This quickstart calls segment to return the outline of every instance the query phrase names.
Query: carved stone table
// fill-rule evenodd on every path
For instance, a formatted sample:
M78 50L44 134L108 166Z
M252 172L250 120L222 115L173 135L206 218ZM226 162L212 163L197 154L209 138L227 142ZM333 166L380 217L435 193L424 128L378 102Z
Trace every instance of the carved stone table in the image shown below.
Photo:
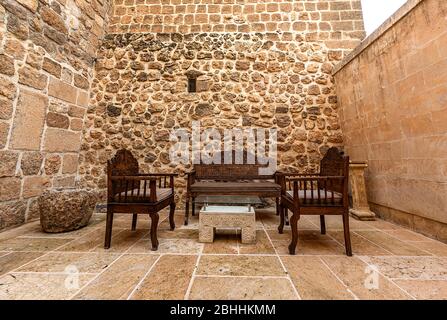
M234 228L235 229L241 229L241 233L242 243L252 243L256 241L256 233L255 212L252 206L219 206L215 205L207 206L205 205L199 213L199 242L209 243L214 241L214 236L217 228L224 229Z
M366 221L375 220L375 214L370 209L369 204L367 200L366 187L364 173L365 170L368 166L367 162L357 162L351 161L349 169L349 177L351 189L352 194L353 206L350 210L350 214L356 219Z

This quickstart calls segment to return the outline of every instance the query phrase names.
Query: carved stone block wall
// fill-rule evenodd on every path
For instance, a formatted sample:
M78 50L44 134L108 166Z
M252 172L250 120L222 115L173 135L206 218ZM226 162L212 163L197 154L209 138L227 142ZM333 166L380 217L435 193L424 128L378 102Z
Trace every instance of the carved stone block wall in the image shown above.
M20 224L35 218L37 214L36 197L49 188L75 186L78 168L78 158L84 119L89 99L89 90L95 56L107 21L107 12L111 4L110 0L0 0L0 229Z

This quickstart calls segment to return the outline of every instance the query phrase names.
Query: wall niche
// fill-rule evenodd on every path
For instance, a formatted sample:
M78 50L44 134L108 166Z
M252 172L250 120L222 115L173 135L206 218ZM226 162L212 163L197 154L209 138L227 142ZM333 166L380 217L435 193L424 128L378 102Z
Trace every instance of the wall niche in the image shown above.
M203 92L208 90L209 88L209 77L205 75L201 72L196 70L190 70L186 72L187 80L188 80L187 87L187 92L190 93Z

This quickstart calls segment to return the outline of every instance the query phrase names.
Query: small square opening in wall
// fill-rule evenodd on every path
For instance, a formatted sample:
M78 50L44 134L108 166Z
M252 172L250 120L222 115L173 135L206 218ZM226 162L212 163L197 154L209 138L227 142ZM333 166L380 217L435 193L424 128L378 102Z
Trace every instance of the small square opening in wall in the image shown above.
M188 81L188 92L192 93L193 92L197 92L197 79L195 78L189 78Z

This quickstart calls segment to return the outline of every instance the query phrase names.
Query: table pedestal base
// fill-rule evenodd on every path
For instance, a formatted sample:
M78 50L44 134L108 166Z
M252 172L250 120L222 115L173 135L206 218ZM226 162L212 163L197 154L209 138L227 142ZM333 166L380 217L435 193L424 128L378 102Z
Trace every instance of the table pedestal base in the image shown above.
M253 207L229 206L207 206L205 209L200 211L199 220L199 242L209 243L213 242L216 229L230 229L232 228L241 230L242 243L254 243L256 240L256 232L255 213Z

